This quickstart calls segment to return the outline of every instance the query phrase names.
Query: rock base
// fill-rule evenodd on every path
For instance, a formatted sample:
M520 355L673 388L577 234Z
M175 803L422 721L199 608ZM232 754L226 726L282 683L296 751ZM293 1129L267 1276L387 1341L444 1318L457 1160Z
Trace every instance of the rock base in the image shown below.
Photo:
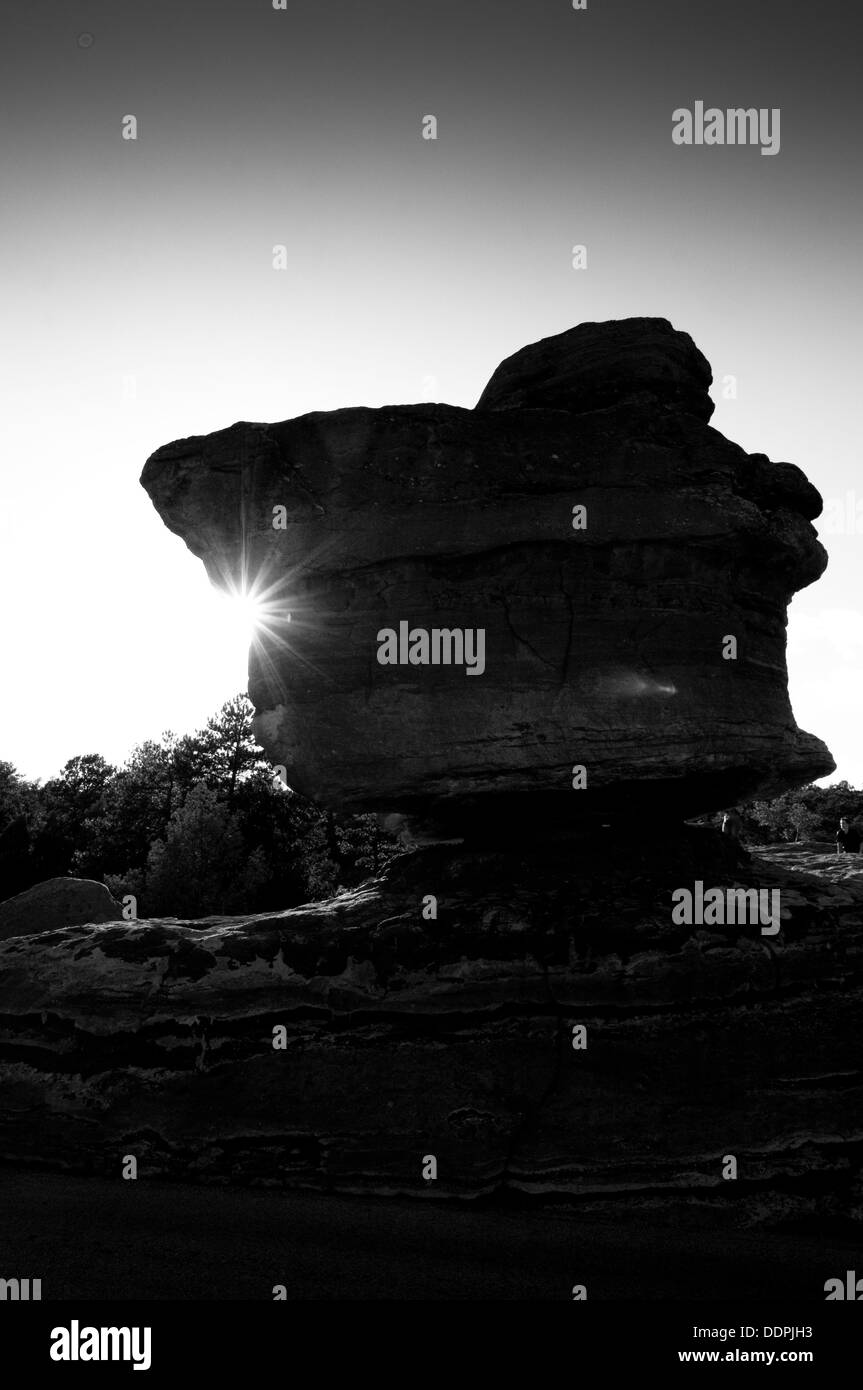
M431 846L402 857L383 877L328 902L259 917L79 926L2 943L0 1157L15 1164L118 1176L128 1154L144 1176L385 1195L520 1201L564 1199L600 1206L720 1202L746 1222L810 1214L860 1219L862 1202L863 1076L858 1064L863 952L863 883L836 884L747 856L714 832L684 826L624 842L613 829L520 852ZM671 892L697 882L781 890L781 931L766 937L757 926L674 924ZM737 1158L737 1180L722 1177L728 1155Z

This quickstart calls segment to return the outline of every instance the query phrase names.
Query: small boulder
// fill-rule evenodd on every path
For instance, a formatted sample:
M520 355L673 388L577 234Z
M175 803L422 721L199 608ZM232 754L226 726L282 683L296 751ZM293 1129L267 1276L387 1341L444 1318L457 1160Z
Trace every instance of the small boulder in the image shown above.
M0 941L16 936L36 934L75 925L116 921L122 918L122 907L112 896L104 884L96 881L64 877L57 877L38 884L0 904Z
M579 413L611 408L641 392L649 392L659 401L708 422L715 408L708 392L712 379L711 366L687 333L676 330L663 318L630 318L611 322L588 322L524 347L503 361L495 370L477 405L477 409L499 411L527 409L562 410Z

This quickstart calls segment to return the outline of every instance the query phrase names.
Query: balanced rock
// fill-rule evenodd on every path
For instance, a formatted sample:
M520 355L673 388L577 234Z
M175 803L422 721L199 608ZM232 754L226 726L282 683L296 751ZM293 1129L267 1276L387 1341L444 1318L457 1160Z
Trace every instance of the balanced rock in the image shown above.
M757 795L768 796L830 772L835 765L822 742L797 729L788 699L785 657L786 606L794 592L819 578L827 560L811 523L822 499L796 466L749 454L708 426L710 368L689 338L658 318L582 326L518 352L498 369L475 410L432 404L317 412L274 425L244 423L161 447L148 460L141 479L163 520L203 561L214 584L250 589L263 599L268 615L249 656L257 738L293 787L335 810L392 813L440 835L527 833L608 816L688 817Z
M104 884L97 881L64 877L57 877L42 882L0 904L0 939L35 934L81 924L117 921L122 918L122 909Z

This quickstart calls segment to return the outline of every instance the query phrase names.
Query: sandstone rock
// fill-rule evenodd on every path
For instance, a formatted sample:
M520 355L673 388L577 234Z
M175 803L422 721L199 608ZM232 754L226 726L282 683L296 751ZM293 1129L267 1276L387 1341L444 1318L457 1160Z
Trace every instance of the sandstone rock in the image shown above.
M522 836L587 817L686 817L825 775L835 766L822 742L796 728L788 699L785 660L786 607L793 592L817 579L827 561L811 524L821 499L796 467L749 455L706 425L709 368L690 340L660 319L584 325L518 353L497 370L475 411L440 405L343 409L269 425L243 424L162 447L148 461L141 479L163 519L203 561L214 584L252 586L267 597L270 617L249 655L257 738L294 787L334 809L400 814L434 835ZM379 634L406 622L408 632L460 629L484 634L484 670L469 676L466 665L381 665ZM587 790L571 789L575 764L587 768ZM587 529L573 529L575 506L586 507ZM737 642L736 660L723 657L729 635Z
M64 877L58 877L40 883L0 904L0 939L37 934L84 923L101 923L121 920L123 907L113 899L106 885L96 881Z
M802 842L795 844L784 843L761 847L758 852L760 857L783 868L792 867L798 873L810 873L837 883L852 880L863 883L863 855L846 853L837 855L834 842L821 843Z
M140 1175L431 1198L516 1194L612 1203L618 1216L643 1204L714 1202L738 1222L813 1212L848 1217L859 1200L863 1091L857 1058L863 974L863 885L843 889L746 858L708 831L684 828L673 841L648 835L622 859L616 844L591 831L577 854L564 844L514 853L432 847L403 856L379 879L329 902L258 917L82 926L0 945L3 1006L0 1012L0 1153L7 1162L117 1175L121 1154L137 1155ZM674 926L670 891L698 871L717 884L782 885L790 907L780 935L767 941L756 927ZM738 1157L739 1182L722 1182L722 1155ZM421 1167L427 1153L438 1159L438 1179L424 1182ZM437 897L437 918L422 915L426 894ZM586 1048L572 1048L574 1027L586 1026ZM286 1047L273 1048L274 1029L281 1027Z
M522 349L500 363L478 401L477 409L505 410L522 409L562 409L576 413L612 407L642 392L649 392L660 401L686 411L707 422L715 409L707 391L712 381L711 368L688 334L675 331L667 320L655 318L634 318L610 323L586 323Z

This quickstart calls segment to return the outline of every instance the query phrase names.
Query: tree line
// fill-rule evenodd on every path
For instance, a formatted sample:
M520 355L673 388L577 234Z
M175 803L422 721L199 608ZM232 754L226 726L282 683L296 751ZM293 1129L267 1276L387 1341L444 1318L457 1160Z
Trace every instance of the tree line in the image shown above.
M244 693L231 698L197 733L177 737L172 731L138 746L120 768L94 752L68 760L59 776L42 784L20 777L11 762L0 760L0 902L46 879L69 875L103 881L117 899L134 894L139 916L199 917L223 913L264 912L326 898L381 871L403 848L380 828L374 815L336 816L281 784L252 733L253 706ZM743 840L754 844L787 840L832 841L841 815L863 826L863 793L843 781L825 788L810 784L769 801L754 801L740 806ZM704 816L700 823L716 823L717 816Z
M117 898L134 894L139 916L199 917L223 913L262 912L328 897L381 871L402 847L379 828L375 815L336 816L282 785L252 733L253 706L244 693L227 701L199 732L179 737L169 731L138 746L120 768L94 752L69 759L58 776L42 784L20 777L11 762L0 760L0 901L46 879L66 875L103 881Z
M840 817L845 816L863 830L863 790L854 788L846 780L824 787L811 784L786 792L771 800L755 800L737 806L742 822L741 839L754 845L781 841L834 843ZM713 824L722 821L721 815L700 817L698 822Z

